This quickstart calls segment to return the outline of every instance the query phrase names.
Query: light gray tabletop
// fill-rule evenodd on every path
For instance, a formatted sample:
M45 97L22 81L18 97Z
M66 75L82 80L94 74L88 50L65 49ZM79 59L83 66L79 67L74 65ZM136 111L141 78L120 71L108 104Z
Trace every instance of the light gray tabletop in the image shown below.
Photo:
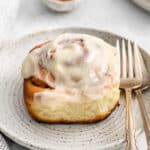
M11 26L11 30L10 38L15 39L21 37L26 34L31 32L35 32L41 30L49 28L69 26L91 27L94 28L111 31L118 34L124 35L130 39L135 41L139 44L144 48L150 50L150 13L145 12L145 11L138 7L128 0L84 0L80 7L72 12L68 13L56 13L50 10L39 0L22 0L19 4L15 21L15 24ZM138 137L138 143L140 150L146 150L146 145L145 140L144 133ZM23 150L25 149L16 144L9 140L7 140L11 150Z

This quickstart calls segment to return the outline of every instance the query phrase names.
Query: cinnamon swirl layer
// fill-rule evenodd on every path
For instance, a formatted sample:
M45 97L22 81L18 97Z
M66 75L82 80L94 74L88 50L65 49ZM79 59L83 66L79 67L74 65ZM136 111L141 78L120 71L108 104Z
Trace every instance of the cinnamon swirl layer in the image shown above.
M119 97L119 66L117 54L117 50L99 38L84 34L63 34L58 37L52 41L37 46L28 54L23 63L22 70L22 74L24 78L24 92L26 104L28 109L30 113L35 119L40 120L46 122L59 122L88 122L88 120L94 120L96 121L106 117L117 104ZM101 116L106 116L104 117L99 117Z

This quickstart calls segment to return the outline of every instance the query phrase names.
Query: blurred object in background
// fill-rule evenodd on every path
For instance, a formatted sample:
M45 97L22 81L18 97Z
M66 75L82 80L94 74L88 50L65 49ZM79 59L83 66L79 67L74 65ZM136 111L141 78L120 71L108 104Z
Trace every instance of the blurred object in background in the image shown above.
M12 38L13 35L10 33L12 33L11 31L13 30L13 26L16 18L19 5L19 0L3 0L5 1L1 1L0 6L1 13L0 14L0 45L6 41L7 41L11 38Z
M67 12L72 10L78 6L79 6L81 1L84 1L82 0L42 0L48 7L56 11L61 12Z
M150 12L150 0L132 0L134 3L146 10Z

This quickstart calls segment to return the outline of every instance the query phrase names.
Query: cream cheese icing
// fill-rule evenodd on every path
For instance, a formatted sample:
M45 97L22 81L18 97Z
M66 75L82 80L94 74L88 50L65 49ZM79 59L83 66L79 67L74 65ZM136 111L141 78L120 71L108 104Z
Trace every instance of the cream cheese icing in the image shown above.
M68 89L85 96L90 97L97 98L105 92L99 92L103 89L109 86L119 83L119 78L118 67L119 69L118 59L116 56L116 49L99 38L85 34L67 33L68 34L63 34L59 36L55 39L44 46L35 50L28 54L23 63L22 68L22 75L25 80L33 76L34 76L46 82L50 87L54 87L56 91L57 90L64 89ZM46 74L44 77L41 75L39 65L46 70ZM55 83L52 83L49 79L49 74L53 74L55 78ZM49 95L53 96L54 94ZM44 97L46 96L41 96Z

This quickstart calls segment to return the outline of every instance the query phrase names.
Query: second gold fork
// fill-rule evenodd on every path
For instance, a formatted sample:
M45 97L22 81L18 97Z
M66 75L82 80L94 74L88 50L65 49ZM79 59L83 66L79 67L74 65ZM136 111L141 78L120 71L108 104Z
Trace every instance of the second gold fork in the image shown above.
M120 53L120 73L121 71L120 78L121 79L120 88L123 89L125 91L126 103L126 138L127 142L126 146L126 150L136 150L138 149L136 144L135 135L135 131L133 114L132 109L132 90L138 87L140 87L142 78L140 62L139 55L139 50L135 43L132 47L131 41L125 42L125 40L120 41L122 42L117 41L116 46L117 44L118 53Z

